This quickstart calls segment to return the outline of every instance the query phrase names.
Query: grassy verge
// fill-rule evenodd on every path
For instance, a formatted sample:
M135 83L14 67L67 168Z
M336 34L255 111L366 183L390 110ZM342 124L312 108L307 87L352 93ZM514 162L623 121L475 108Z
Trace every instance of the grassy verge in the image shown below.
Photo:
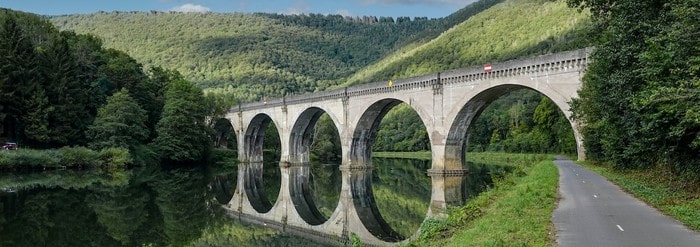
M434 219L426 221L421 228L422 234L418 239L408 244L412 246L554 246L553 226L550 220L555 206L559 174L550 156L540 155L532 155L477 153L471 157L482 159L509 160L508 164L517 164L515 171L504 177L496 179L494 188L483 193L473 199L463 207L451 211L449 218L440 220ZM549 157L545 162L537 159Z
M674 179L675 176L670 172L666 172L663 168L638 170L626 170L622 171L616 170L611 167L595 164L588 162L580 162L578 163L602 175L618 185L624 190L630 193L666 214L680 221L695 231L700 231L700 190L697 184L693 185L689 184L680 179Z

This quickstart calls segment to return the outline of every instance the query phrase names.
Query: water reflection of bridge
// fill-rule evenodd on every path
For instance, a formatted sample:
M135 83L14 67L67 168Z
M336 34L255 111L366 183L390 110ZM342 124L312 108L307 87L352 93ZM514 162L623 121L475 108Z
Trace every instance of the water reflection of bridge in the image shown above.
M275 229L321 242L339 244L347 244L353 234L366 244L375 245L381 245L398 242L411 236L403 236L392 229L379 212L372 189L373 168L341 169L343 176L343 182L339 202L333 214L327 217L320 213L315 203L311 192L313 185L309 184L311 169L310 164L287 165L281 167L281 176L283 181L287 180L289 184L282 183L282 188L290 188L280 190L279 195L274 205L269 202L265 195L262 182L262 163L240 164L238 171L237 187L243 190L236 189L231 200L226 207L228 215L246 222ZM466 171L460 173L442 174L431 174L429 178L433 187L437 185L449 200L444 203L451 205L462 205L468 196L466 187ZM439 216L444 212L428 212L429 216Z
M397 80L391 84L377 83L306 95L295 96L236 106L226 115L236 132L240 162L237 188L227 208L230 214L248 218L270 225L279 225L283 229L290 229L347 240L353 233L366 244L383 245L404 239L388 226L377 209L373 200L371 183L372 165L370 149L376 135L379 122L390 109L400 103L405 103L415 110L425 125L431 143L432 163L427 172L432 182L431 197L427 217L443 217L448 203L459 201L461 181L464 174L464 156L468 130L478 114L492 101L513 90L528 88L539 92L553 101L567 117L571 116L568 103L576 94L581 85L581 78L587 63L588 50L578 50L492 65L489 73L477 68L448 71L416 78ZM342 183L338 205L332 215L327 218L320 214L312 199L307 195L310 170L308 164L314 126L323 113L327 113L338 130L342 148ZM279 195L275 202L269 202L263 197L262 170L262 146L265 130L270 122L275 124L281 140L281 182ZM579 158L583 159L582 141L575 122L570 120L577 144Z

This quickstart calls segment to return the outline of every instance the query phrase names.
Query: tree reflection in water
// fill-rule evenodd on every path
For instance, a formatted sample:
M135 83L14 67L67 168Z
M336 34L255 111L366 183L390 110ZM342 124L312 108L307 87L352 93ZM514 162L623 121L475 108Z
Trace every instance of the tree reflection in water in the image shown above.
M223 168L204 168L200 167L167 169L155 168L142 168L105 174L99 171L62 171L27 174L0 174L0 246L139 246L143 245L162 246L209 246L214 245L237 246L284 246L290 243L308 244L307 240L286 235L274 230L245 225L226 216L221 207L214 184L223 182L216 177L227 177L232 184L219 186L226 188L235 188L236 168L229 165Z

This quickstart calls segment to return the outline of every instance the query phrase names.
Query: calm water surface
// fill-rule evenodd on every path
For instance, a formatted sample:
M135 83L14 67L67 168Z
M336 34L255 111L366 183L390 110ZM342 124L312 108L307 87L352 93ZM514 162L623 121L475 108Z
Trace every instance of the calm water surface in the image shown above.
M0 246L256 246L323 246L299 237L292 236L270 229L249 225L226 216L221 205L231 199L237 180L237 166L233 164L214 167L180 168L140 168L124 171L109 172L97 171L58 171L24 174L0 174ZM403 236L410 236L417 230L426 214L430 198L431 180L426 173L431 161L406 159L373 159L372 188L374 199L381 215L391 228ZM319 210L327 219L337 207L342 177L338 165L312 164L309 184L312 197ZM478 193L491 184L489 172L499 167L482 166L482 170L462 179L462 203ZM264 165L263 182L265 196L273 205L278 196L281 177L277 161Z

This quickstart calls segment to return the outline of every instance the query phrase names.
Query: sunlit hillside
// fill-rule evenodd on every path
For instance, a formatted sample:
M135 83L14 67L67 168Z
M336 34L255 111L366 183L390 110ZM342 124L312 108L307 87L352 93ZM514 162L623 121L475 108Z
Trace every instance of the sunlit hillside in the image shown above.
M496 62L534 55L586 47L590 44L583 35L584 26L588 23L589 13L569 8L563 0L507 0L484 11L455 26L435 39L427 42L410 44L377 62L366 67L348 79L346 85L350 85L394 78L410 77L433 72L470 66L490 62Z

